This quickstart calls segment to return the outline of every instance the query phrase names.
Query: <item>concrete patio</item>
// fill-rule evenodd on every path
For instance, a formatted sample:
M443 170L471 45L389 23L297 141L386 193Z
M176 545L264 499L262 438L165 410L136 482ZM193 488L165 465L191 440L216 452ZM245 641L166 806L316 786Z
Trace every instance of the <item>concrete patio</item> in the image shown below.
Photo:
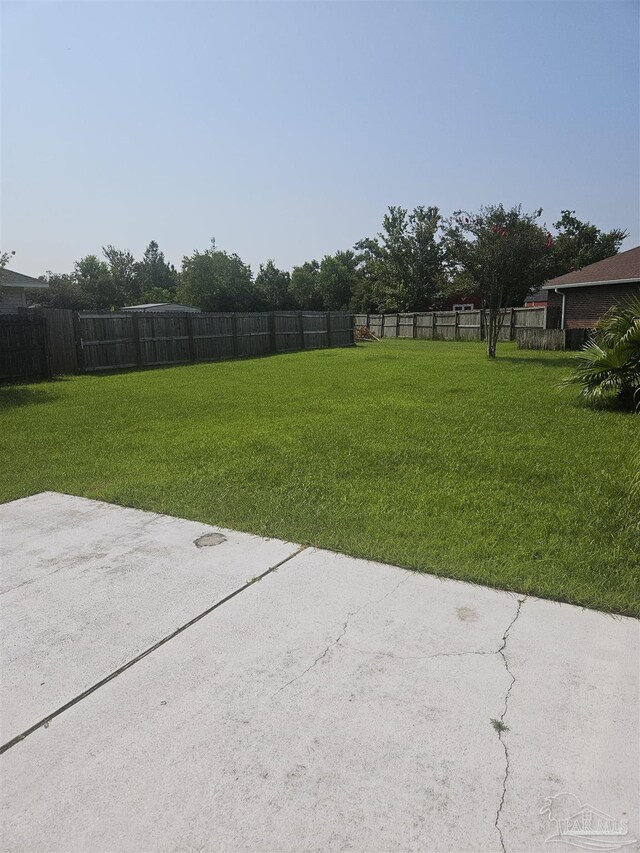
M538 851L637 849L640 751L638 738L640 638L638 621L411 572L293 544L56 493L45 493L0 506L2 675L2 851L30 851ZM589 812L591 823L578 825L576 816Z

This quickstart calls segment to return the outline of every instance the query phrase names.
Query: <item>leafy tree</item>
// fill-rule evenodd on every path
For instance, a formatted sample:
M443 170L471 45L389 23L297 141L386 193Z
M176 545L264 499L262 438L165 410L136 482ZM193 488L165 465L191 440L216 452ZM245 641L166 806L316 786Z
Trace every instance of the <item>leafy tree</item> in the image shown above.
M265 264L261 264L255 279L255 290L259 305L262 310L288 310L296 306L290 289L291 279L288 272L278 269L273 260L269 259Z
M126 305L139 303L142 297L141 282L138 276L138 265L130 251L116 249L113 245L109 245L103 248L103 253L108 263L114 294L115 304L120 307Z
M384 217L382 230L375 238L365 238L356 244L363 266L363 277L370 282L371 301L382 311L417 311L429 309L442 294L443 276L443 249L437 234L442 224L438 207L416 207L412 213L401 207L391 206Z
M640 406L640 299L634 299L625 304L612 307L596 325L592 338L575 357L577 364L574 375L565 380L564 385L581 385L581 395L588 401L599 404L617 403L630 411Z
M575 211L563 210L560 219L553 224L558 233L554 239L550 262L549 277L552 278L583 267L617 254L623 241L628 235L626 231L619 229L603 232L591 223L580 221L575 215Z
M317 290L322 300L322 306L324 310L342 310L347 308L351 301L354 288L361 276L358 267L358 259L352 250L339 251L334 255L326 255L321 262L317 276L316 283Z
M96 299L89 295L83 288L74 274L57 274L49 271L40 279L47 282L49 286L47 289L33 289L26 292L28 304L34 307L40 307L63 308L77 310L96 310Z
M74 264L74 277L80 289L88 298L95 309L100 310L111 309L115 306L117 301L115 288L110 273L109 266L95 255L87 255Z
M312 260L301 265L294 267L291 274L290 291L295 306L301 309L314 310L322 310L323 304L321 295L318 289L318 277L320 266L316 260Z
M256 296L250 267L242 262L238 254L230 254L216 249L213 241L211 248L203 252L195 251L192 256L184 257L178 294L179 301L198 307L205 311L243 311L252 310L256 304Z
M15 251L6 251L4 252L0 252L0 296L1 298L3 288L2 283L2 271L6 266L13 255L15 255Z
M491 358L495 357L498 337L508 306L522 303L527 294L544 278L549 265L549 252L553 244L550 235L536 222L543 212L523 213L520 205L507 209L501 204L482 207L478 213L458 211L448 220L445 235L445 242L451 274L464 274L475 283L475 289L480 295L486 333L487 355Z
M136 274L137 288L140 294L139 299L145 302L152 302L154 293L165 291L169 294L169 298L160 301L171 301L175 299L178 285L178 274L174 266L166 262L164 255L159 249L158 243L152 240L148 245L144 253L142 261L137 264Z

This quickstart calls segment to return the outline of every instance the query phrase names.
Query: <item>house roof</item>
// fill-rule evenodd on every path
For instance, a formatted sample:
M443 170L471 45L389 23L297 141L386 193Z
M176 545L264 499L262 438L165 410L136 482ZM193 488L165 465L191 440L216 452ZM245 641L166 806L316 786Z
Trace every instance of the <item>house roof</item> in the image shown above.
M0 285L8 287L43 288L49 288L49 283L6 268L0 271Z
M589 265L579 270L575 270L550 280L543 285L543 289L551 289L557 287L569 287L586 286L616 283L626 283L640 280L640 246L634 248Z
M539 289L539 290L529 295L525 298L525 302L529 302L533 301L540 302L546 302L548 299L548 293L543 289Z

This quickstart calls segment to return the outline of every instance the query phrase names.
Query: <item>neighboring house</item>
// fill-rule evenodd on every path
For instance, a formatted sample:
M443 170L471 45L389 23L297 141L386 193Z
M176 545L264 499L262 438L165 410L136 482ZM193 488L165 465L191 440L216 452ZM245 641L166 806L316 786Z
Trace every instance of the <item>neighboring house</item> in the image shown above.
M49 288L49 283L5 268L0 271L0 313L17 313L20 308L26 308L27 306L25 293L26 289L42 288Z
M547 306L561 308L561 328L591 328L614 304L623 302L631 297L640 298L640 246L558 277L546 282L542 289L547 293Z
M130 312L185 312L200 313L200 308L173 303L149 303L147 304L141 304L122 307L119 311Z
M448 310L465 311L477 309L481 307L481 298L477 295L466 295L456 294L446 298L443 302L439 310Z
M526 297L524 305L527 307L547 307L548 295L547 290L541 289Z

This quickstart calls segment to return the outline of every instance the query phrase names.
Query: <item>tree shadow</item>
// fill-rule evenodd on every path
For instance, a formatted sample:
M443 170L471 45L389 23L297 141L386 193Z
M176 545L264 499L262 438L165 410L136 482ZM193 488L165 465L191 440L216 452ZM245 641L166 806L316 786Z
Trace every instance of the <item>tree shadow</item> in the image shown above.
M34 388L27 385L13 385L4 387L0 385L0 411L5 411L12 408L29 405L34 405L52 402L58 399L60 395L56 393L52 388Z
M546 367L559 368L565 369L575 367L575 362L571 356L563 356L551 359L537 356L503 356L498 353L497 360L521 365L526 364L533 364Z

